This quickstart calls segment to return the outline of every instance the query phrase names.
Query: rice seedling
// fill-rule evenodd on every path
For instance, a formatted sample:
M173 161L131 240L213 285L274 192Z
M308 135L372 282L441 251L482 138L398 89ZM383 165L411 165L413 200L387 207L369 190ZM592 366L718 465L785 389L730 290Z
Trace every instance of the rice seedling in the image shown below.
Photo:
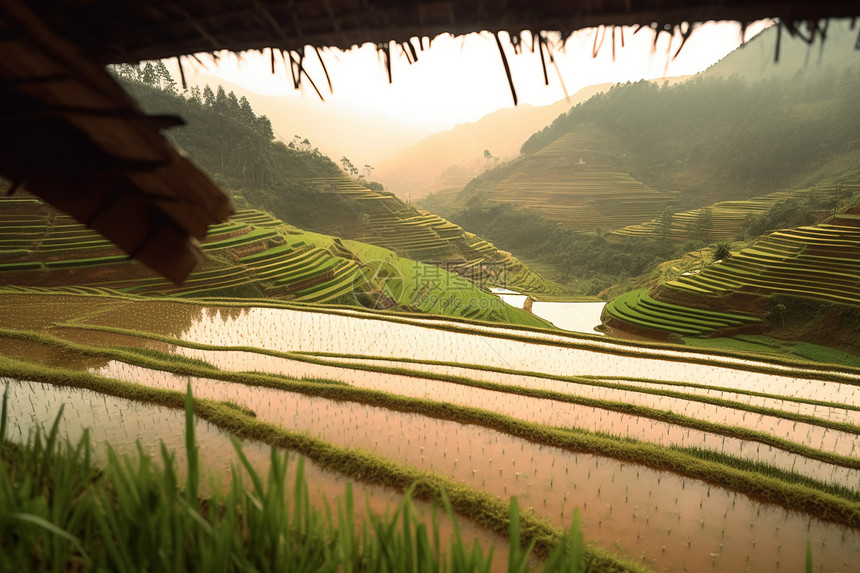
M565 526L575 505L582 507L585 533L605 547L616 546L659 567L672 561L692 570L734 571L796 561L798 543L768 538L775 525L786 540L809 535L816 547L826 544L825 569L840 559L852 561L857 528L833 531L816 519L808 523L800 513L774 513L779 504L822 516L845 510L840 523L856 521L857 483L844 482L830 455L838 452L840 462L852 467L859 401L854 371L825 372L788 364L756 362L717 353L679 352L660 347L602 343L523 329L504 335L481 323L439 324L391 314L381 321L342 308L318 313L285 304L251 310L217 300L218 309L180 303L198 313L180 330L167 330L155 322L121 321L127 311L107 312L55 332L111 334L158 340L161 348L209 363L179 363L170 356L112 349L102 356L115 360L98 372L124 381L142 381L150 390L105 383L99 377L66 371L50 374L4 362L7 375L85 386L113 395L131 395L176 407L174 392L189 381L207 398L221 401L217 408L200 399L200 416L237 434L279 444L301 444L307 454L355 477L406 487L404 466L446 484L469 484L494 498L517 496L522 506ZM799 443L810 458L789 457L783 466L764 466L774 438ZM470 498L455 492L450 501L457 511L472 516ZM363 354L339 332L373 343ZM179 303L141 303L142 311L180 307ZM133 426L142 420L120 410L117 423ZM732 442L753 432L769 441ZM668 447L665 436L677 436L684 449ZM644 433L641 441L629 439L639 427ZM702 432L718 430L722 429L712 441ZM311 434L301 439L290 433L293 429ZM634 523L630 536L619 532ZM483 516L492 504L473 513ZM699 533L683 539L683 530ZM423 500L426 489L413 490Z
M140 449L136 458L120 457L109 447L107 467L99 469L92 461L92 445L86 432L77 445L57 439L62 407L49 431L35 431L23 446L6 442L8 412L5 392L0 413L0 441L3 463L0 467L0 536L4 549L0 557L3 570L46 569L133 569L175 571L189 570L236 571L268 569L342 571L364 570L463 571L490 571L493 558L492 548L485 554L476 541L471 547L460 533L453 507L444 492L440 502L455 531L443 551L436 510L429 525L419 517L411 500L411 488L393 514L356 519L352 489L348 484L343 499L337 501L336 517L311 507L300 457L292 496L284 488L288 465L286 455L272 449L269 474L262 477L248 461L238 441L233 442L242 467L232 467L233 478L226 490L201 499L198 495L200 478L193 420L194 402L189 388L185 398L187 479L180 488L173 454L161 444L161 467ZM585 571L586 554L576 515L569 530L542 564L545 571ZM512 498L510 508L508 571L522 571L531 562L535 540L522 547L518 501ZM251 482L246 487L243 475Z

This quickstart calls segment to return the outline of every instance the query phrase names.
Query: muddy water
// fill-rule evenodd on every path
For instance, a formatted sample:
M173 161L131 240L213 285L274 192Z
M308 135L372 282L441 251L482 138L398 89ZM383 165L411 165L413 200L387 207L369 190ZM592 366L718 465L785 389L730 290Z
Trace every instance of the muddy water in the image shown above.
M105 298L73 296L55 296L12 294L4 294L0 299L0 324L3 328L33 330L47 327L55 323L82 317L92 317L103 311L124 307L125 303Z
M777 561L802 564L804 543L808 535L814 544L827 549L816 554L816 563L828 570L849 570L842 565L860 558L860 532L825 524L801 514L774 509L704 483L608 459L537 445L492 430L372 407L301 396L291 393L210 380L190 379L197 396L235 400L255 410L261 419L314 435L338 445L366 449L393 460L450 477L503 498L517 494L523 507L531 509L562 527L569 521L574 507L581 507L586 537L630 556L641 556L646 563L661 571L704 571L772 570ZM184 388L189 379L113 363L101 373L137 380L145 384L174 389Z
M343 381L355 386L381 390L402 395L446 401L456 404L486 409L532 422L560 427L579 428L619 435L663 445L695 446L767 464L826 482L856 489L860 483L860 472L807 458L770 446L679 426L646 418L551 400L516 395L505 392L481 389L441 381L311 364L243 351L210 351L178 347L176 351L185 356L204 359L224 370L268 372L297 377L313 377ZM674 410L706 420L726 422L718 417L708 417L715 412L725 413L730 422L781 437L780 428L787 438L801 444L812 444L822 449L830 447L838 453L852 454L857 442L854 435L807 424L791 422L771 416L763 416L694 402ZM652 406L673 411L672 405L681 401L658 396L641 395L652 399ZM122 376L123 365L114 370L101 371L106 376ZM547 381L532 377L536 381Z
M684 393L692 397L699 396L721 399L791 413L811 416L830 421L850 423L860 426L860 410L849 409L835 405L830 407L794 401L778 395L760 396L708 388L617 380L603 380L610 388L597 387L568 380L550 379L532 376L527 373L511 373L483 370L456 365L425 364L375 359L350 357L346 358L325 358L332 363L354 363L404 369L437 374L459 376L471 379L552 391L609 400L619 400L658 408L652 400L657 399L663 404L669 404L672 398L660 396L645 398L646 394L610 387L616 385L638 386L646 390L650 388ZM686 408L674 408L673 411L690 415ZM713 422L721 419L709 417Z
M583 508L586 537L629 556L640 557L660 570L768 571L802 562L806 538L811 537L817 570L847 571L860 557L860 533L773 508L691 480L601 458L540 447L492 431L424 418L337 404L318 399L301 411L288 409L288 403L303 404L295 395L271 397L284 411L271 413L298 421L336 443L373 449L397 459L459 479L500 496L518 494L524 507L530 506L560 524L566 523L575 504ZM740 370L748 361L715 357L710 364L686 364L670 360L690 353L648 349L651 358L617 356L603 351L618 346L611 342L587 341L591 349L563 347L496 338L463 331L463 326L441 331L418 319L407 325L365 318L359 312L333 315L277 309L201 309L188 305L161 303L139 303L101 311L88 319L93 323L148 330L210 344L259 346L267 348L437 360L535 371L555 375L617 376L688 382L859 405L860 395L855 387L808 378L758 374ZM352 383L389 384L373 375L351 372ZM233 389L242 404L261 399L254 389ZM564 337L542 333L534 338L563 343ZM468 327L488 334L505 332L495 327ZM411 377L408 391L404 380L398 391L409 393L416 384Z
M643 393L625 389L598 387L566 381L545 379L532 376L453 367L390 362L378 360L350 360L355 362L444 374L456 375L499 384L501 392L508 385L549 390L571 395L638 405L677 413L690 417L713 422L758 430L783 439L844 455L853 455L857 450L857 434L832 430L808 423L788 421L778 416L752 413L730 407L702 403L686 399ZM829 408L775 399L759 399L765 407L792 405L791 410L827 419L860 424L860 412L841 408ZM556 405L550 408L559 418L540 422L555 425L576 425ZM367 378L354 369L346 374L339 375L326 370L327 377L333 377L345 381ZM609 428L594 428L618 434L621 427L626 428L626 422L616 418ZM427 394L445 399L452 390L446 390L443 382L439 392ZM378 388L394 392L399 386L391 384L377 385ZM744 396L745 400L739 404L750 404L749 396ZM494 393L474 389L475 393ZM721 399L729 399L721 392ZM447 388L457 387L448 383ZM402 377L409 381L415 378Z
M138 442L156 462L161 460L160 441L175 455L180 479L184 479L187 462L185 455L185 412L178 410L135 402L80 389L59 387L44 383L13 381L0 378L0 389L8 390L8 439L22 444L36 427L50 428L61 405L65 405L58 435L76 443L87 427L93 444L96 463L103 464L107 460L105 444L110 444L118 454L136 456ZM196 420L195 433L199 448L200 466L204 473L201 477L201 493L209 493L213 478L220 488L231 479L230 466L240 464L228 434L204 421ZM326 501L333 509L343 496L345 484L351 480L321 468L306 459L304 470L312 503L322 510ZM402 499L402 494L388 488L360 483L354 485L355 509L358 517L365 516L367 507L379 515L392 512ZM506 539L479 527L468 519L458 518L458 524L465 540L479 539L485 552L491 545L495 546L494 570L503 572L508 552ZM269 474L270 448L260 443L244 441L242 445L244 453L258 474L264 478ZM440 538L444 548L453 532L449 519L440 517ZM428 522L431 511L430 504L415 502L419 515ZM286 490L292 492L296 455L292 455Z
M346 316L280 309L252 308L240 310L205 309L179 337L185 340L207 344L252 346L283 351L323 352L394 357L473 364L559 375L605 375L673 381L691 381L699 384L783 394L801 398L831 401L860 406L860 387L807 378L752 372L722 365L729 362L741 367L751 361L703 356L712 364L697 364L672 361L672 357L686 354L665 350L648 349L656 358L624 356L598 351L616 345L600 341L589 341L595 350L557 346L491 337L424 326ZM170 312L175 305L148 303L139 303L131 313L128 309L100 314L92 322L127 328L140 328L137 316ZM551 335L539 335L545 339L563 340ZM143 322L150 323L154 319L148 315Z
M535 315L548 321L558 328L569 331L603 336L603 333L596 330L601 323L601 315L606 302L540 302L534 301L531 306L530 311ZM529 297L506 289L490 289L507 304L519 309L523 309Z

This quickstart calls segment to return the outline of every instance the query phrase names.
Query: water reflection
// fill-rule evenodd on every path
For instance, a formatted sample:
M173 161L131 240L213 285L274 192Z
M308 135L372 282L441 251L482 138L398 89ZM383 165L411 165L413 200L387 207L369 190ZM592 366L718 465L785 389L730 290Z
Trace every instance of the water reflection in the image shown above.
M749 565L754 570L768 569L776 559L802 559L803 546L789 547L785 541L792 538L800 544L809 534L814 541L828 547L827 554L816 558L828 570L838 570L842 561L860 558L860 533L821 522L799 513L778 511L728 491L698 481L592 455L543 446L490 429L375 407L220 381L191 378L195 394L220 400L229 399L253 408L261 419L347 447L357 447L470 485L501 497L518 495L522 505L562 527L568 523L574 506L582 508L583 528L588 538L610 547L618 540L623 553L642 556L648 564L667 570L679 565L697 571L706 565L716 571L736 571ZM162 388L182 389L189 379L112 362L102 373ZM711 563L714 552L720 553L719 563ZM754 537L754 550L748 543L750 534Z
M558 328L569 331L603 336L603 333L596 329L601 323L601 315L606 302L568 302L530 301L531 297L503 288L494 288L490 290L507 304L520 309L527 307L535 315L548 321Z
M812 539L815 561L825 570L845 570L860 557L860 533L768 506L701 482L608 459L541 446L488 429L371 407L209 380L192 380L198 394L230 399L254 408L265 420L303 430L345 447L359 447L469 484L502 497L516 494L539 514L564 525L575 505L582 506L586 536L630 556L641 556L658 570L772 570L776 563L802 563L807 535ZM209 345L260 347L274 350L358 355L365 364L394 365L431 372L459 374L500 384L514 384L665 408L728 423L743 425L840 453L858 440L828 432L812 425L788 426L785 421L676 398L656 397L622 388L598 388L528 375L528 370L552 376L586 375L610 378L631 386L677 388L668 382L696 383L703 388L684 387L684 391L754 401L788 411L809 412L830 419L856 419L856 411L799 404L784 398L823 400L860 408L858 386L806 376L756 373L744 368L750 361L670 350L648 349L649 356L626 356L627 346L595 339L573 339L554 334L529 334L532 340L503 339L501 327L461 325L417 319L382 320L351 311L329 314L291 309L198 307L176 303L147 302L124 308L103 308L89 320L93 323L151 332ZM754 444L738 443L633 416L432 380L351 369L334 359L324 366L241 351L192 350L179 347L175 350L234 371L253 370L341 379L358 386L482 407L541 423L578 425L632 435L659 443L697 442L781 464L791 463L800 472L857 487L857 477ZM111 362L92 364L102 373L160 387L183 389L187 380ZM481 372L471 365L517 370L521 373ZM678 362L675 357L696 355L702 363ZM415 364L404 360L448 362L452 365ZM743 392L766 392L771 396L755 397Z

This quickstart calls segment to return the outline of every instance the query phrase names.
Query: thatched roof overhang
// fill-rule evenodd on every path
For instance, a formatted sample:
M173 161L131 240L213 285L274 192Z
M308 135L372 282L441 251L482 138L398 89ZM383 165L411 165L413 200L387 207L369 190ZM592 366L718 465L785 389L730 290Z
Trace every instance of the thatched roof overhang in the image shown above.
M414 38L433 37L443 33L460 35L478 31L511 32L550 30L567 34L579 29L602 25L663 26L717 20L732 20L744 23L774 17L788 24L838 17L851 17L860 14L858 1L811 1L765 2L741 0L704 1L688 0L370 0L188 0L183 2L159 0L51 0L41 3L67 35L86 52L106 63L129 62L225 49L237 51L268 48L301 51L305 46L347 48L369 42L378 44L405 43Z

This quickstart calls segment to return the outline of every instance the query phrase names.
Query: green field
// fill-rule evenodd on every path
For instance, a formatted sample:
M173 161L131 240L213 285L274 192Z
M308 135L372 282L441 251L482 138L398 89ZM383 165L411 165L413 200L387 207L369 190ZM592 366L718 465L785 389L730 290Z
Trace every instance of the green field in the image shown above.
M529 210L550 221L564 223L581 230L600 229L609 230L641 222L657 216L673 202L670 195L656 190L635 179L618 164L617 149L607 135L591 129L584 129L566 134L532 155L522 156L510 163L475 179L456 197L449 199L444 208L463 207L474 196L490 203L509 203Z
M711 265L698 275L683 276L666 284L672 288L693 290L718 295L730 292L746 292L763 295L779 293L832 301L844 304L857 304L860 299L860 218L851 212L831 218L823 224L776 231L765 236L721 263Z
M671 213L671 216L662 216L643 223L631 225L612 231L613 236L632 238L640 238L669 239L678 241L701 240L708 242L736 240L743 234L744 228L751 220L766 214L772 209L790 201L803 201L813 209L816 205L820 207L840 196L844 200L853 196L860 188L860 183L855 176L851 175L810 187L773 192L765 195L744 200L721 201L705 207L686 211Z
M860 207L853 206L819 224L772 231L721 261L708 262L700 258L696 270L679 263L671 269L688 268L687 273L670 272L655 286L626 293L608 303L606 323L611 329L664 338L669 334L681 335L690 344L761 351L789 352L812 359L833 355L822 359L848 364L853 363L850 355L836 355L858 351L857 318L860 302ZM695 341L700 336L718 337L770 332L789 341L775 349L761 348L760 341L742 338L717 338L710 342ZM818 345L809 348L796 341ZM842 350L822 348L831 345Z
M763 214L780 202L804 195L808 190L801 191L782 191L744 200L722 201L706 207L673 213L670 221L661 222L658 218L642 223L631 225L612 231L614 236L634 238L669 238L673 240L684 241L697 239L709 242L724 240L734 240L740 233L748 218Z
M305 231L286 224L263 211L243 208L226 223L213 226L201 247L208 260L179 287L147 270L84 226L45 207L40 201L24 197L0 199L0 280L7 285L106 289L136 295L164 295L180 297L223 297L268 298L306 303L346 304L390 310L436 313L449 316L541 326L549 325L529 313L509 307L485 290L498 271L500 281L511 280L524 288L547 289L546 282L511 257L502 255L492 245L464 233L459 227L426 213L410 222L394 217L395 231L376 242L411 244L409 252L428 255L435 252L446 269L405 258L386 248ZM450 261L449 241L475 258ZM369 197L374 192L360 188L341 190ZM379 205L384 205L388 196L379 195Z
M350 239L386 248L406 258L435 265L465 277L484 287L502 286L525 293L536 294L552 292L554 286L509 253L499 250L491 243L438 216L405 203L388 193L372 190L344 177L314 180L308 183L322 194L331 193L337 198L332 201L345 200L361 217L360 231L345 234Z
M640 289L623 294L608 303L604 311L609 315L624 322L648 328L684 335L702 335L724 330L735 329L755 325L761 322L758 318L748 315L717 312L665 303L654 299L650 296L647 289Z

